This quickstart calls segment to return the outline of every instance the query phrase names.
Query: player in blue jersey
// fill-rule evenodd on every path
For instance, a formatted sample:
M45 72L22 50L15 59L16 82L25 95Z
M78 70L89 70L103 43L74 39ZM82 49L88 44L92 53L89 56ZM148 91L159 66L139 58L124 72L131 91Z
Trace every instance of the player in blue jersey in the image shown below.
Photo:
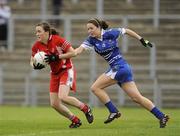
M110 113L108 117L104 122L104 124L109 123L115 119L116 118L120 118L121 114L114 104L112 102L110 98L104 89L114 84L118 84L127 94L131 99L149 111L158 119L159 119L160 124L160 128L164 128L166 125L168 121L169 117L163 113L148 99L141 95L133 79L133 74L130 66L127 62L123 57L119 49L117 39L121 36L125 34L127 34L135 38L141 42L143 46L148 47L152 47L152 45L149 41L145 40L139 35L135 32L129 29L121 28L116 28L108 29L108 25L105 21L94 18L90 20L89 20L87 24L87 30L89 35L83 43L75 50L77 56L79 54L84 50L89 49L94 49L96 53L97 53L101 56L106 60L110 67L106 72L99 76L97 80L95 81L91 87L92 92L96 95L99 99L108 109Z

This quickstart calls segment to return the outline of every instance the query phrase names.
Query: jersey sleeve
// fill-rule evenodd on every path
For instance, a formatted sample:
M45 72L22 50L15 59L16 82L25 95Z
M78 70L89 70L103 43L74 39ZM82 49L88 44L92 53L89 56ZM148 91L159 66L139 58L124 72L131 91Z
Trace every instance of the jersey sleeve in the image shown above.
M123 28L114 28L109 30L109 33L113 38L114 39L120 38L118 37L121 36L125 34L125 29Z
M60 43L58 45L61 47L62 51L67 52L67 51L71 46L71 44L64 38L60 37L58 42Z
M126 32L125 28L118 28L118 30L120 33L120 35L124 35Z
M93 46L90 42L90 39L89 36L86 40L85 39L81 45L84 49L85 47L85 50L89 50L89 51L93 50Z

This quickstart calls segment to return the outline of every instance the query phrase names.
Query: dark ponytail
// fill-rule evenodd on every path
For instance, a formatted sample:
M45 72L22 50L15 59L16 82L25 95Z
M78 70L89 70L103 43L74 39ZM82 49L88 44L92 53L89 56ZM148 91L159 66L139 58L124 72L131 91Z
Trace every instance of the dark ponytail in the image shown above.
M49 34L55 35L59 35L59 34L56 30L56 29L51 27L49 24L50 23L44 22L40 22L42 23L39 23L35 26L41 26L45 32L49 32Z
M103 19L101 22L101 29L102 27L105 31L109 26L107 23L107 21L106 23Z
M58 33L55 28L51 28L50 30L50 34L55 35L59 35L59 31Z
M93 24L97 27L99 27L105 30L109 27L109 26L106 21L95 18L91 19L87 22L89 23L92 23Z

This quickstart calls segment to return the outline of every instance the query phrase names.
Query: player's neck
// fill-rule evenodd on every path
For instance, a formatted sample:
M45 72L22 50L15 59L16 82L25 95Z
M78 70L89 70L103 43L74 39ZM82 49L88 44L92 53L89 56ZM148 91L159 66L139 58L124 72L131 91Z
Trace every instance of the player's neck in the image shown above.
M41 42L46 45L48 44L48 42L49 38L44 38Z

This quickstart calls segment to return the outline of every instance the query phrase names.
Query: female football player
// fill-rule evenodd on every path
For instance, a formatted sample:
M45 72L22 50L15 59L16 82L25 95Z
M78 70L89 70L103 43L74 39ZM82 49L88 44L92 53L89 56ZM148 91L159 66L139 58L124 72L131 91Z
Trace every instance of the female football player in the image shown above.
M133 79L133 74L130 66L127 62L123 57L118 47L118 43L117 39L121 36L125 34L127 34L135 38L141 42L143 46L148 47L152 47L152 45L149 41L145 40L139 35L135 32L129 29L121 28L116 28L108 29L108 25L105 21L94 18L90 20L89 20L87 24L87 30L89 35L86 39L76 50L75 48L76 54L76 55L80 54L83 50L88 49L94 49L96 53L97 53L105 59L108 63L110 67L106 72L99 76L97 80L95 81L91 87L92 92L96 95L99 99L108 109L110 113L108 117L104 122L105 123L109 123L115 119L116 118L120 118L121 114L116 107L112 102L107 94L104 89L114 84L118 84L127 94L131 99L145 108L153 114L155 115L155 117L159 119L160 123L160 128L164 128L169 118L168 116L163 113L148 99L141 95Z
M56 30L51 28L49 24L45 22L36 25L35 29L36 37L37 35L37 40L34 44L32 48L32 52L31 59L30 63L33 68L37 70L44 68L44 65L40 64L41 63L36 64L34 58L33 60L34 55L38 52L43 51L46 53L45 61L50 65L51 71L50 76L51 74L50 83L50 103L53 108L59 113L65 117L72 121L72 122L69 127L72 128L76 128L80 126L82 124L79 118L72 113L63 103L65 103L76 107L82 110L84 113L89 123L93 123L93 116L91 110L89 106L83 103L76 98L69 95L70 90L75 91L76 91L76 79L75 75L76 75L74 67L70 57L74 56L74 49L72 48L70 43L60 36L58 34Z

